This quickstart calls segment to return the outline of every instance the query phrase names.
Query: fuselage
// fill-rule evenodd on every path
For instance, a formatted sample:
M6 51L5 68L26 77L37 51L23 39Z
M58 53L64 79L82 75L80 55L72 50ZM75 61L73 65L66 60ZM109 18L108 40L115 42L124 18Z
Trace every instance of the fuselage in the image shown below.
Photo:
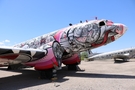
M21 68L22 65L27 66L34 67L34 69L39 71L40 73L41 78L43 77L51 79L55 76L56 76L56 70L61 69L62 65L63 64L67 66L69 71L70 70L78 70L77 65L79 65L81 61L80 54L80 52L92 49L105 45L114 41L121 37L126 31L127 29L125 25L123 24L117 23L113 23L112 21L101 19L103 20L94 20L83 22L78 23L80 24L73 24L75 25L70 24L68 27L46 34L21 43L17 44L12 47L0 47L0 66L8 66L8 70L14 69Z
M36 61L26 62L27 65L34 66L40 69L41 68L45 69L46 65L49 68L53 67L53 63L57 64L56 58L55 58L53 54L59 53L59 51L55 52L50 48L48 47L52 47L52 43L55 41L59 42L64 52L62 53L64 53L62 57L63 60L62 63L67 64L75 64L76 62L80 62L79 56L77 54L84 50L93 49L107 44L112 42L116 40L120 37L125 33L127 29L125 25L123 24L117 23L113 23L112 21L101 19L103 20L93 20L86 22L81 23L70 26L67 27L59 30L57 30L48 34L43 35L32 39L15 45L14 47L26 49L30 49L31 48L33 49L48 50L47 56L45 56L42 58Z
M61 29L50 33L49 34L45 34L41 36L37 37L27 41L14 45L14 47L23 48L28 49L26 48L41 49L41 50L44 49L46 46L47 43L48 45L55 40L59 42L64 49L68 52L78 52L89 49L93 49L100 46L107 44L114 41L120 37L125 33L127 29L125 25L123 24L116 24L111 21L106 20L102 19L104 20L92 20L90 21L77 24Z
M118 50L104 53L99 54L91 56L92 57L89 57L90 60L95 59L101 59L99 60L106 59L130 59L135 57L135 48L128 48L126 49Z

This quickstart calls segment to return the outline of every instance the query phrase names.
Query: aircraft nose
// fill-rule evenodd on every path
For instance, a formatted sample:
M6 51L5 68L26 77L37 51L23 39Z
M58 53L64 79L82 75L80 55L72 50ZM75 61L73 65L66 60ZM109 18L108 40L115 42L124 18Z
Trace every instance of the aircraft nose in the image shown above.
M127 30L127 26L123 24L124 34Z
M123 24L117 23L113 24L118 26L118 27L116 31L119 35L123 35L127 30L127 26Z
M117 26L115 33L116 31L117 35L115 35L115 39L117 39L121 37L127 30L127 26L123 24L117 23L113 24Z

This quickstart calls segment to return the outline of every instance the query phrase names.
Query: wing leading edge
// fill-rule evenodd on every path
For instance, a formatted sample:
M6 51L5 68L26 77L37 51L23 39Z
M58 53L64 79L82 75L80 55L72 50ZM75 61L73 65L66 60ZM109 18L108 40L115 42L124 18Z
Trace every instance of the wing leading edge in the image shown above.
M35 61L40 59L44 57L45 55L46 57L47 51L47 50L32 49L24 49L20 48L8 47L0 47L0 65L7 65L11 64L24 63L32 61Z

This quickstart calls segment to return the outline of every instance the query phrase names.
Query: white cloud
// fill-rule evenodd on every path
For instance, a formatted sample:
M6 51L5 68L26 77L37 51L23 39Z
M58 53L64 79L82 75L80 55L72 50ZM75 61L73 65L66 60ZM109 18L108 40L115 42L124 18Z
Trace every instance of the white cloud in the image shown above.
M2 42L0 42L0 45L4 45L4 43Z
M8 43L11 41L9 40L6 39L6 40L0 42L0 46L5 46L7 42Z
M10 40L6 40L3 42L10 42Z

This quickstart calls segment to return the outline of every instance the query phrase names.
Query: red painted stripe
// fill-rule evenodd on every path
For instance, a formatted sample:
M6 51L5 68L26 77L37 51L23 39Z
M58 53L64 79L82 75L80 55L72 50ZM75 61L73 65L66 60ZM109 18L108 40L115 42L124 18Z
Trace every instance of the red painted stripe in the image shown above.
M115 40L114 36L111 36L111 40L114 41Z
M59 31L54 35L54 37L58 42L61 36L62 31L63 33L63 29Z
M94 47L98 47L106 43L107 41L109 32L110 32L112 31L107 31L105 34L103 41L99 44L94 44L96 43L90 44Z

